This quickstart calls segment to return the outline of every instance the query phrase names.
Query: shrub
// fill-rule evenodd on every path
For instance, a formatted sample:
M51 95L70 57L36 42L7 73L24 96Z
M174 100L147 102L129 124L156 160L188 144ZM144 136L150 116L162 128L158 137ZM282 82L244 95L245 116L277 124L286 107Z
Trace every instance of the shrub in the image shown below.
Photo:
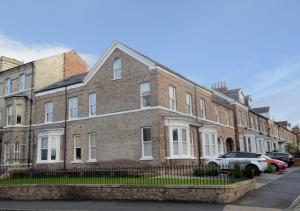
M255 174L255 169L250 166L246 166L244 170L243 171L243 175L244 177L249 179L254 178Z
M194 175L197 176L217 176L221 173L220 172L218 167L199 167L201 168L194 169Z
M231 171L230 169L229 175L237 179L241 178L243 177L243 173L241 169L240 165L236 164L234 164L234 167Z
M268 164L267 169L266 168L265 173L272 173L273 171L272 165L270 164Z

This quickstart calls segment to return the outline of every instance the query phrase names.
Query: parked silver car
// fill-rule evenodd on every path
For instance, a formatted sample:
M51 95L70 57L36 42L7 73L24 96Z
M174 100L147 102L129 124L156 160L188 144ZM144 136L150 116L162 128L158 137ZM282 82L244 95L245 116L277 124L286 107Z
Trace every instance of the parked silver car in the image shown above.
M242 164L244 165L240 165L244 168L254 170L254 175L257 176L259 175L267 169L267 160L260 154L253 153L247 152L230 152L218 158L207 159L205 163L209 166L214 166L219 167L224 170L232 169L233 167L232 163L233 164Z

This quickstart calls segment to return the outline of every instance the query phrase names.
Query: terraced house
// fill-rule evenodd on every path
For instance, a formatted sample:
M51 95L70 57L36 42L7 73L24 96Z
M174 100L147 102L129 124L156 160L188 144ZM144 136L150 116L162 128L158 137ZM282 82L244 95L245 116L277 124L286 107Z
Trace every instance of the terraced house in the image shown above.
M198 163L202 161L222 154L228 151L239 150L255 152L263 151L261 146L265 146L265 140L269 138L271 144L277 137L278 124L251 109L251 97L240 96L240 91L233 91L229 94L219 87L212 89L199 85L161 64L118 42L114 41L88 73L79 74L44 88L36 92L35 106L34 139L34 166L62 166L66 167L95 164L101 162L127 162L157 164L182 163ZM281 129L292 137L283 141L294 141L295 134L286 128ZM239 98L235 98L236 92ZM256 135L252 135L253 131Z
M108 48L88 73L86 63L75 53L71 52L25 64L11 59L9 69L0 72L3 95L0 100L2 119L2 164L8 165L31 164L35 167L62 166L67 167L93 165L104 162L111 163L160 164L187 163L199 163L206 159L214 158L227 152L237 150L263 153L274 150L284 150L284 144L288 142L296 142L296 135L287 127L270 119L262 108L252 108L252 96L244 96L242 89L228 90L224 83L217 83L212 89L198 84L115 40ZM0 67L8 66L7 62Z
M66 53L61 54L23 64L23 62L5 57L0 57L0 121L1 131L0 135L1 145L1 163L7 165L19 165L31 163L30 155L35 148L33 142L34 132L33 123L35 115L35 90L37 90L81 72L85 72L89 69L86 64L76 52L71 51Z

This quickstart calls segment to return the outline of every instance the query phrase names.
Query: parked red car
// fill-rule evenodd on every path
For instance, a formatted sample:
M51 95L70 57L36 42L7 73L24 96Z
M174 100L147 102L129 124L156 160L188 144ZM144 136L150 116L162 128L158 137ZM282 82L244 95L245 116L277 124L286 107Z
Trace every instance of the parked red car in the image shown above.
M263 155L262 155L267 161L267 163L272 165L273 172L286 169L288 166L288 164L282 161L270 158L269 156Z

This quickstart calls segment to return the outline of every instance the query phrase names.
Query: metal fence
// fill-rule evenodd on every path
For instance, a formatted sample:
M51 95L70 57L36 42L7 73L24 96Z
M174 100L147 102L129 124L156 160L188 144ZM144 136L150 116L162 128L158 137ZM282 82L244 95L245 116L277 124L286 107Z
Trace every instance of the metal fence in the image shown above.
M51 168L43 169L16 168L8 167L0 167L0 185L36 184L51 185L76 184L123 185L207 185L227 185L239 181L245 180L253 177L253 172L245 167L246 163L240 163L238 164L232 164L224 166L188 165L159 165L155 166L151 165L143 166L96 166L66 169Z

